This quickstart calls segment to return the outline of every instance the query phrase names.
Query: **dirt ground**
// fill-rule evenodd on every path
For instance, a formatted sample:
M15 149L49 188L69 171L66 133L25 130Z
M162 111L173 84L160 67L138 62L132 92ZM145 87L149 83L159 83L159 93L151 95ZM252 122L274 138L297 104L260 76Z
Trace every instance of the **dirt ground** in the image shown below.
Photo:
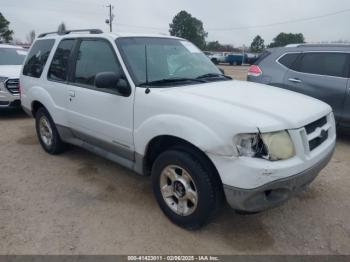
M111 162L80 149L73 147L60 156L51 156L45 153L39 145L36 137L33 120L18 112L1 112L0 120L0 254L350 254L350 138L343 136L338 139L336 151L332 160L308 190L281 207L251 216L238 215L227 207L223 209L217 218L205 228L193 232L184 230L172 224L162 213L158 207L152 193L149 178L141 177ZM244 78L247 67L225 67L226 73L234 75L236 79Z

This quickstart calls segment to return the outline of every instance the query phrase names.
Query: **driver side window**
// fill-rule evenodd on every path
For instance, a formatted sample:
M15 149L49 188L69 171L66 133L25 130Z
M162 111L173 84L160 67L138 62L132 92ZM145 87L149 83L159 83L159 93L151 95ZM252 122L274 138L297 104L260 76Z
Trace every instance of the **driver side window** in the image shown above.
M111 46L107 41L99 39L86 40L82 40L79 49L75 68L75 72L73 78L73 82L79 84L95 87L95 78L98 73L103 72L113 72L122 75L122 69L118 61L115 53Z

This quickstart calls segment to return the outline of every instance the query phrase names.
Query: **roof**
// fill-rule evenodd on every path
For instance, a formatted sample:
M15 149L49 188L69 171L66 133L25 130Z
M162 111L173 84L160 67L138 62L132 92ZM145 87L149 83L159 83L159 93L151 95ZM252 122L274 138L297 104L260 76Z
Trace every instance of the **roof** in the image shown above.
M58 32L53 32L43 33L38 36L38 38L54 39L58 38L73 37L87 37L96 36L100 35L107 36L114 39L116 38L123 37L156 37L176 39L182 39L177 37L171 36L164 34L159 34L131 33L124 32L112 33L104 33L102 30L98 29L81 29L79 30L71 30L67 31L63 34L58 34Z
M328 47L339 47L343 48L346 47L350 47L350 44L319 44L305 43L301 43L303 44L293 44L287 45L284 47L289 48L293 48L310 47L321 47L319 48Z

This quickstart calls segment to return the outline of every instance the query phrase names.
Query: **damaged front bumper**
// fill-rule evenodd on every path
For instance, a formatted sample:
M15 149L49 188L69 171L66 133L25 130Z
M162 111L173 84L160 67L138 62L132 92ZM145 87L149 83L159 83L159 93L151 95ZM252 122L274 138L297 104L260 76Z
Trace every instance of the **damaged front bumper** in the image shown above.
M328 163L332 157L334 150L334 145L331 150L316 164L310 168L300 173L282 179L276 180L256 188L252 189L245 189L224 185L224 190L227 201L232 208L236 210L250 212L257 212L278 206L286 201L294 195L302 191L317 177L319 173Z

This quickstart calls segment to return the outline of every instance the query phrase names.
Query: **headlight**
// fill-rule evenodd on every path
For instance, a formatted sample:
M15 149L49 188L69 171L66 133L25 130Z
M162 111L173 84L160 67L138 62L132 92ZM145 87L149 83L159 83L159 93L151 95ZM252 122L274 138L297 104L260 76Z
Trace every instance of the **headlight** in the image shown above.
M264 143L267 148L269 155L269 159L273 161L280 160L285 160L290 158L294 156L295 154L294 146L292 141L287 131L281 131L277 132L262 134L261 137Z
M240 156L253 157L263 157L263 155L267 155L266 149L264 144L259 134L241 134L237 136L236 136L234 140L238 153Z
M242 134L235 137L234 142L236 146L239 156L253 157L267 159L272 161L283 160L289 159L295 155L294 145L287 131L279 131L281 132L276 132L261 134Z
M9 78L5 77L0 76L0 83L4 82Z
M4 82L9 78L5 77L0 76L0 91L4 86Z

